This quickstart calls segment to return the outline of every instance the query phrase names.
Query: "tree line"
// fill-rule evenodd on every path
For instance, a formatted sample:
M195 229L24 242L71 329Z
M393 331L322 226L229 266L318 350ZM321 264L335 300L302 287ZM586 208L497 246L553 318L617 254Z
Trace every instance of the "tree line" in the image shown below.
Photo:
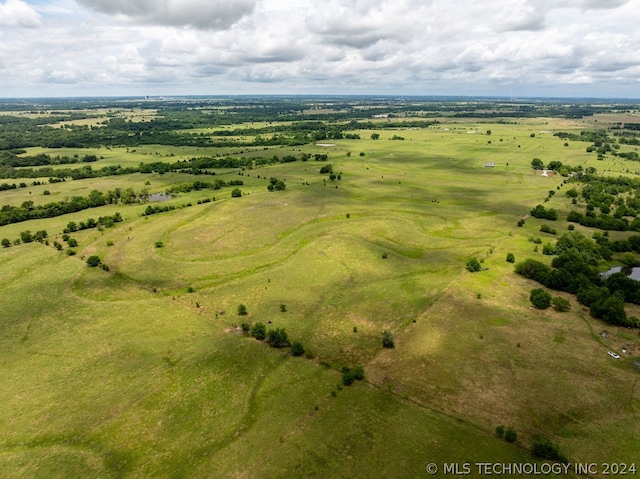
M138 202L141 196L144 192L139 195L131 188L123 189L117 188L104 193L94 189L87 197L76 196L60 201L47 203L42 205L35 205L31 200L25 201L19 206L3 205L0 209L0 226L36 219L50 218L110 204L130 204Z
M186 160L179 160L172 162L157 162L141 163L136 167L123 167L119 165L111 165L98 168L94 168L88 164L78 168L59 168L45 167L41 168L15 167L8 164L0 165L0 178L6 179L17 178L49 178L49 182L70 178L74 180L139 173L147 174L154 173L164 174L170 172L176 172L199 175L204 174L216 174L206 170L213 169L250 169L261 166L279 163L286 163L300 160L306 161L313 157L318 161L326 161L328 157L326 154L312 154L302 153L299 157L292 155L261 157L196 157ZM44 157L47 162L39 164L55 164L55 158L45 155L36 155L40 158ZM0 186L0 191L15 188L17 186L5 183ZM32 157L28 157L24 163L29 163Z

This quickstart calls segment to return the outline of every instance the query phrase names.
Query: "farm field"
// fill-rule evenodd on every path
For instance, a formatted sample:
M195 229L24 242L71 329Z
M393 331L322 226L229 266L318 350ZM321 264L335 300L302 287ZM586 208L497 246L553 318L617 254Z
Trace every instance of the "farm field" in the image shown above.
M349 130L356 138L331 138L294 145L208 146L153 144L83 147L27 146L17 157L95 155L92 170L114 165L136 168L143 163L187 161L195 157L254 159L250 166L131 173L51 182L48 177L18 176L0 180L26 186L0 192L0 205L35 207L101 192L130 189L141 196L127 204L121 200L67 214L0 225L0 236L12 242L0 250L0 352L3 386L0 390L0 476L32 478L123 478L432 477L425 468L453 463L545 463L531 452L537 439L548 438L571 463L635 463L640 466L640 339L637 329L607 324L593 316L571 293L551 292L570 301L570 312L533 308L529 293L540 284L515 273L506 255L552 263L542 248L568 231L567 215L576 207L566 195L568 175L532 169L532 158L597 171L601 177L636 176L637 163L608 153L599 160L584 141L562 140L553 133L594 130L593 118L428 118L430 125L411 126L426 119L408 114L405 126L379 121ZM242 324L285 329L290 341L304 344L305 354L293 356L289 347L274 348L243 333ZM269 129L269 120L195 128L194 135L239 128ZM118 215L123 218L112 225L69 231L69 224ZM528 216L541 203L559 213L555 222ZM24 231L48 231L46 242L15 243ZM343 385L343 367L364 369L364 379ZM134 122L151 122L162 109L132 110ZM518 434L512 444L495 433L499 425ZM188 191L184 186L196 181L226 183ZM599 230L577 224L574 229L590 239ZM472 274L465 266L470 259L478 258L483 269ZM640 317L640 306L624 303L629 317ZM270 191L271 178L284 181L286 189ZM96 255L105 268L87 267L87 259ZM82 129L98 120L88 115L75 126ZM392 334L394 348L383 348L384 332ZM611 239L626 239L632 232L610 231ZM156 203L145 195L174 191ZM86 167L81 163L50 165L54 169ZM598 267L622 264L619 254ZM540 232L541 225L551 223L557 234ZM636 152L637 146L623 144L619 152ZM607 351L628 351L617 361ZM260 135L236 135L251 142ZM265 161L275 156L296 161ZM319 172L330 164L332 176Z

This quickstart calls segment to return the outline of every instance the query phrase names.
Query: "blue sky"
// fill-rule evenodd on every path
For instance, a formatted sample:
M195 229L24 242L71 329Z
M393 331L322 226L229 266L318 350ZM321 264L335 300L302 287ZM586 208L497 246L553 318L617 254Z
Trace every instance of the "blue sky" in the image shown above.
M537 96L563 97L640 98L640 29L636 28L640 10L640 0L327 0L322 2L305 0L0 0L0 97L226 94L341 94Z

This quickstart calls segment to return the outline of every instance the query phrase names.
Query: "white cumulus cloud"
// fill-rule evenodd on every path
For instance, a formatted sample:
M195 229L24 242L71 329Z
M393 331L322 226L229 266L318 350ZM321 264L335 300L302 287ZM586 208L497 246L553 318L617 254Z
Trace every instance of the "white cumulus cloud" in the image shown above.
M41 26L41 20L39 15L32 7L22 0L7 0L3 3L0 3L0 26L30 28L37 28Z
M171 26L185 26L203 29L225 29L252 12L255 7L256 0L112 0L78 0L79 4L96 11L111 15L121 19L144 24Z
M540 96L640 96L640 35L637 24L640 0L385 0L170 0L0 0L0 95L151 94L312 93L355 93ZM23 27L40 27L36 36Z

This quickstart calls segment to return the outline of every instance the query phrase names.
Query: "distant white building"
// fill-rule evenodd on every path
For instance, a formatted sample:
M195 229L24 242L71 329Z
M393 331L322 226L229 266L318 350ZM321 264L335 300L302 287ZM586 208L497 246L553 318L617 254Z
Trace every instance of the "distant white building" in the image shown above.
M486 168L494 168L496 166L495 162L486 162L488 163L484 163L483 167Z

